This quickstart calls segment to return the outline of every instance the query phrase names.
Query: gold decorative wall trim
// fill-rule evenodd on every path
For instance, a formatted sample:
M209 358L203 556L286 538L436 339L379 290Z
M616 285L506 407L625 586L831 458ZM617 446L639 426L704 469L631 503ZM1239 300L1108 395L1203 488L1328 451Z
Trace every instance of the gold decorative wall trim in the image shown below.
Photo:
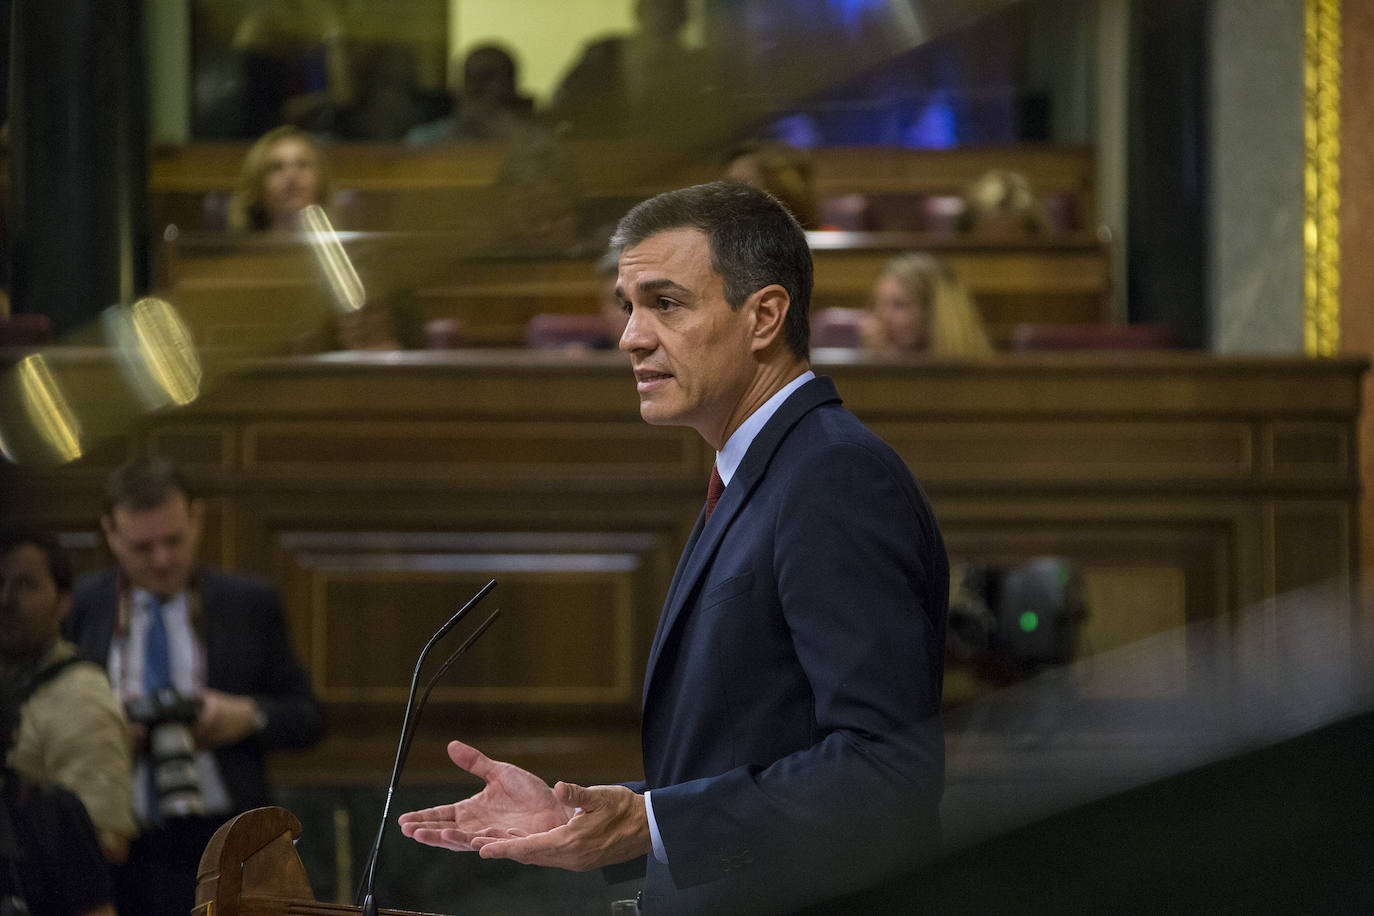
M1340 168L1341 0L1306 0L1304 81L1305 95L1305 209L1304 232L1305 270L1304 297L1304 341L1306 354L1313 356L1334 356L1338 351L1340 339L1339 295L1340 289L1339 211L1340 191Z

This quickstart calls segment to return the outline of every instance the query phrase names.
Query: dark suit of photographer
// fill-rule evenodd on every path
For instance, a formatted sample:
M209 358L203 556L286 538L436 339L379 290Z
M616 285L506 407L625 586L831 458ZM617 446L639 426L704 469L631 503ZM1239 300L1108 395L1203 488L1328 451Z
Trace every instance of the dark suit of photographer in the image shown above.
M199 501L191 499L179 474L164 461L141 461L117 470L108 484L102 527L120 567L82 578L75 587L67 629L81 656L107 666L117 693L132 710L148 699L148 660L155 655L149 635L158 617L175 704L191 708L185 720L166 730L162 721L133 726L142 751L134 778L135 806L143 827L117 877L120 912L185 914L193 904L198 859L215 828L230 816L269 803L264 752L275 748L302 747L316 742L322 731L322 716L307 675L291 653L285 622L275 590L264 581L195 566L203 509ZM173 769L161 739L178 732L185 742L191 784L178 797L192 802L173 806L164 780L156 791L151 785Z

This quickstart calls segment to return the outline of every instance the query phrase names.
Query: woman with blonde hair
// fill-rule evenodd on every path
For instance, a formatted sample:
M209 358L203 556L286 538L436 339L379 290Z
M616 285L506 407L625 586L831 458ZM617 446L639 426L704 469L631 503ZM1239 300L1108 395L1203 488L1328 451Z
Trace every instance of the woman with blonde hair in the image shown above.
M940 357L982 357L992 354L992 349L981 318L966 288L949 266L933 256L925 253L908 253L895 258L886 265L875 282L873 310L861 327L863 346L877 351L894 352L917 351Z
M287 232L298 230L299 212L311 203L328 207L332 199L332 183L322 151L310 134L292 125L283 125L268 131L255 142L246 154L230 208L229 225L231 230L243 232L264 231Z

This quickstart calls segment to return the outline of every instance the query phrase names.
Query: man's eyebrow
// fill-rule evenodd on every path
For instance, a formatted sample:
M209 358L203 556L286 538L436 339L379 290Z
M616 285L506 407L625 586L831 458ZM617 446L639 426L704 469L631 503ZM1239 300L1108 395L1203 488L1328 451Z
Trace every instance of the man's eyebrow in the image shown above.
M641 281L637 286L637 290L641 293L652 293L668 291L684 294L689 294L690 290L666 278Z

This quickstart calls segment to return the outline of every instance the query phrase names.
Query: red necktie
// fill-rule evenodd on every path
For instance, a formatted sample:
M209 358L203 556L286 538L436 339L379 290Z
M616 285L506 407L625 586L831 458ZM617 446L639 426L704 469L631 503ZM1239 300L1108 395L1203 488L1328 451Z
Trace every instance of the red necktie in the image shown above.
M708 521L726 486L714 464L713 466L708 486L705 508L705 517Z

